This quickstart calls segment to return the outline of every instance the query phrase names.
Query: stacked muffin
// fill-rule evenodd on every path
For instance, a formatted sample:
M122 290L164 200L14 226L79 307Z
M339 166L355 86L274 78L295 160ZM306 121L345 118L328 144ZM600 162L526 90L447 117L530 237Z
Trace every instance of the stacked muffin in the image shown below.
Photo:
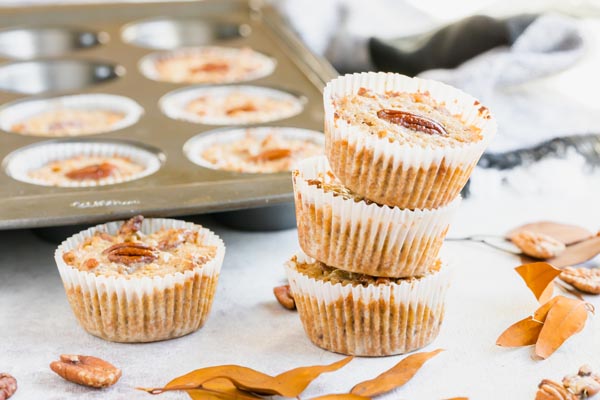
M388 73L363 73L343 76L330 82L324 90L326 149L327 157L308 158L299 164L293 174L299 241L303 252L294 256L286 265L290 286L306 333L317 346L340 353L369 356L378 356L405 353L427 345L437 336L443 318L445 293L449 283L449 268L437 257L453 214L460 202L459 194L496 129L488 110L473 98L458 90L440 83Z

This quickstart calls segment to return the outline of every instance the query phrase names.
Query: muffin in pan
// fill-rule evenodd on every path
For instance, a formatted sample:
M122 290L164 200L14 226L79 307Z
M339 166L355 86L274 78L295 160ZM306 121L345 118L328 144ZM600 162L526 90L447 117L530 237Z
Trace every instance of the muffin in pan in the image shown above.
M96 141L56 141L44 142L19 149L7 156L5 163L6 173L13 178L24 182L43 186L76 187L102 186L120 183L143 178L156 172L161 166L163 156L158 150L140 146L128 142Z
M296 165L293 176L299 242L304 252L330 266L357 273L385 277L401 277L420 276L426 273L429 267L437 257L453 216L460 202L460 197L448 205L431 210L412 210L376 204L353 192L342 185L333 174L325 157L315 157L304 160Z
M441 83L390 73L362 73L343 76L329 82L324 91L326 151L333 172L346 187L377 203L411 209L436 208L447 204L456 198L466 183L473 169L488 143L496 131L496 124L488 109L467 94Z
M184 151L190 160L196 164L207 168L248 173L270 173L290 171L295 163L302 159L324 153L324 137L322 133L305 129L285 127L255 127L243 129L217 130L212 132L198 135L189 140L184 146Z
M427 273L422 278L407 278L401 279L374 277L344 271L330 267L299 252L285 265L291 289L305 332L314 344L327 350L339 353L363 356L382 356L406 353L425 346L433 341L437 336L444 317L446 292L449 285L449 268L438 260L431 265Z
M38 99L19 101L4 106L0 111L0 127L4 130L23 135L54 137L83 136L108 132L124 128L137 122L143 113L143 109L134 101L122 96L103 94L83 94L44 99Z
M211 308L226 247L219 237L202 226L171 219L144 219L139 215L125 222L112 222L91 228L73 236L62 243L55 252L55 259L72 309L81 326L89 333L107 340L119 342L149 342L179 337L198 330L205 323Z
M150 54L141 60L140 69L145 76L153 80L177 83L195 83L212 84L233 83L254 80L271 74L277 65L274 59L247 47L243 48L235 48L212 46L192 47Z
M169 93L162 98L160 102L161 109L169 118L184 120L189 122L213 125L244 125L270 122L291 117L300 113L304 106L304 99L287 92L267 87L239 85L241 86L226 86L194 87L182 89Z

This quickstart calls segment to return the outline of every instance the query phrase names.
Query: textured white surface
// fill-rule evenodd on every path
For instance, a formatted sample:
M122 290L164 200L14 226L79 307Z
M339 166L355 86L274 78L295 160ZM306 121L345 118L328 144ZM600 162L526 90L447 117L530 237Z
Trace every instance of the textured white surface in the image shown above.
M69 308L52 256L55 246L39 240L28 231L0 232L0 369L18 377L19 389L14 399L149 399L150 395L133 390L138 386L159 386L171 378L199 367L229 363L244 364L273 374L296 366L333 362L341 357L314 347L305 336L298 315L280 308L272 294L272 287L284 281L283 263L297 248L296 230L268 233L243 233L229 230L206 220L226 242L227 252L212 314L202 330L180 339L152 344L115 344L90 336L79 327ZM518 259L473 243L446 243L444 251L455 267L454 281L449 293L447 315L439 337L427 350L443 347L448 350L429 362L409 384L386 399L440 399L461 395L476 399L532 399L538 382L543 378L561 379L564 374L575 372L581 364L588 363L600 370L600 322L592 316L583 332L572 338L547 361L532 361L530 348L505 349L494 346L496 338L504 328L531 312L536 306L534 299L512 268L518 265ZM511 190L483 193L463 202L450 236L474 233L500 233L520 223L542 219L558 220L581 224L592 229L600 229L600 187L597 175L587 177L588 189L573 191L565 184L560 195L517 195ZM106 358L123 369L123 377L117 385L105 391L90 390L65 382L50 371L47 365L61 353L84 353ZM403 356L374 359L357 359L340 371L322 376L308 388L303 400L319 394L347 391L357 382L374 376L398 362ZM165 394L158 398L186 399L185 395ZM600 298L588 298L600 310ZM561 192L555 186L552 193Z

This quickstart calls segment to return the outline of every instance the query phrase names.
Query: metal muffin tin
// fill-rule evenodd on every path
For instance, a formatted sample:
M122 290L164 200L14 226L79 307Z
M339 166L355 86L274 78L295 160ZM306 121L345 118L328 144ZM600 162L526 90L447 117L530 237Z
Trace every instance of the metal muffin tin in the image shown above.
M144 109L144 114L136 124L117 131L64 140L126 140L158 149L165 157L161 170L142 179L114 185L89 188L63 188L39 186L16 181L0 170L0 229L88 224L121 218L137 213L159 216L177 216L269 206L274 213L266 215L275 220L286 217L275 210L291 211L292 187L289 173L265 174L245 174L203 168L190 162L183 152L185 142L197 134L215 129L215 127L170 119L160 111L159 101L164 95L187 85L152 81L139 73L138 62L152 52L185 46L214 45L233 47L249 47L275 58L277 65L272 75L242 84L270 87L300 94L305 99L304 110L298 115L264 125L297 127L321 131L323 126L322 89L327 81L338 74L329 64L308 51L273 9L260 3L228 0L207 0L200 2L184 2L62 6L3 9L0 13L0 102L4 104L23 99L54 97L70 94L103 93L125 96L139 103ZM0 159L21 148L49 140L45 138L0 131ZM261 217L252 212L248 219L260 223ZM245 214L234 214L237 222L243 220Z

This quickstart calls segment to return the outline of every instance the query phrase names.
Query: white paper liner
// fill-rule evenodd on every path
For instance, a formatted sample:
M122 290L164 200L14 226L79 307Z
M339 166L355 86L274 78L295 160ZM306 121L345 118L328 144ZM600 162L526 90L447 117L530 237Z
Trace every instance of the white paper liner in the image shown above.
M141 172L125 178L115 177L109 177L94 181L66 181L58 187L85 187L110 185L140 179L150 175L159 170L162 164L161 156L156 153L133 144L123 142L85 141L70 140L72 141L44 142L19 149L8 155L4 162L6 174L15 179L27 183L45 186L52 186L48 182L32 178L29 174L30 171L40 168L49 163L54 161L67 159L78 156L103 156L107 157L118 156L127 158L144 168Z
M447 206L431 210L414 210L393 208L337 196L314 185L309 185L307 181L331 170L325 157L313 157L304 160L297 165L293 175L299 242L304 252L330 266L340 269L374 276L391 277L406 277L423 275L436 259L452 219L461 201L460 196Z
M197 47L189 47L168 51L163 51L152 53L142 58L139 63L139 71L150 80L171 82L171 80L163 78L156 69L156 62L161 60L177 58L197 54L202 54L205 50L209 50L223 54L224 56L233 58L238 57L242 49L228 47L210 46L201 46ZM272 74L276 67L277 63L275 59L259 52L253 49L253 57L261 63L263 66L251 74L235 79L225 79L219 82L210 82L206 84L218 84L246 82L262 78ZM197 84L200 82L190 82L184 81L174 83L190 83Z
M345 75L329 82L324 90L326 147L329 161L335 174L346 186L378 203L398 206L402 208L434 208L447 203L456 197L468 179L471 171L497 130L496 122L477 100L461 91L439 82L407 77L399 74L371 72ZM446 108L453 114L461 115L465 124L481 128L482 141L452 146L425 146L397 143L363 131L360 126L352 125L341 118L335 119L334 98L356 93L362 87L378 92L390 91L407 92L428 92L436 101L445 103ZM439 168L442 164L451 171L441 170L421 181L430 168ZM426 172L409 174L407 178L401 178L402 172L411 169L422 169ZM441 182L446 187L434 187L433 182L434 178ZM457 175L455 168L460 168L463 172L461 176ZM357 154L361 154L362 159L357 159Z
M164 276L133 278L97 275L71 267L65 263L62 257L64 253L76 248L86 239L94 235L95 231L104 231L110 234L116 234L124 221L112 222L95 226L72 236L64 241L55 252L55 260L71 306L79 322L86 331L107 340L122 342L147 342L173 338L185 335L199 329L204 323L210 311L225 252L225 246L222 240L211 231L198 225L179 220L155 218L143 220L141 232L150 233L161 229L180 228L192 229L201 233L203 244L218 247L216 256L201 267ZM68 294L72 291L76 294Z
M244 85L230 86L194 86L173 91L168 93L160 99L159 105L164 114L173 119L202 124L211 125L246 125L271 122L291 117L301 113L304 107L304 99L287 92L267 87ZM230 93L240 91L251 95L262 96L268 96L277 99L294 102L296 106L286 113L281 113L275 117L266 115L259 121L246 122L246 121L232 117L226 117L205 115L201 116L197 114L186 110L186 106L192 101L201 96L225 96Z
M450 284L451 272L446 264L439 271L431 273L422 278L414 278L398 283L362 286L329 282L312 278L297 271L294 262L290 260L285 266L292 294L305 330L311 341L318 346L337 353L365 356L380 356L406 353L425 346L437 337L444 316L446 292ZM299 263L311 263L316 261L300 252L296 256Z
M324 147L324 135L320 132L307 129L287 127L266 126L268 127L260 127L244 128L225 130L220 129L205 133L198 134L190 139L184 144L183 151L191 162L203 167L213 169L218 169L220 168L201 156L205 149L215 144L229 143L244 139L244 138L249 131L252 136L262 139L270 135L277 135L287 139L304 140L315 143Z
M85 136L99 134L118 130L132 125L136 123L144 113L143 108L135 101L126 97L122 96L107 94L81 94L43 99L20 100L4 105L0 110L0 129L6 131L13 132L13 126L42 113L63 109L78 110L105 110L124 114L124 118L114 124L107 130L91 133L87 133L71 135L53 135L33 133L28 133L14 132L23 135L31 136L54 137L77 136Z

